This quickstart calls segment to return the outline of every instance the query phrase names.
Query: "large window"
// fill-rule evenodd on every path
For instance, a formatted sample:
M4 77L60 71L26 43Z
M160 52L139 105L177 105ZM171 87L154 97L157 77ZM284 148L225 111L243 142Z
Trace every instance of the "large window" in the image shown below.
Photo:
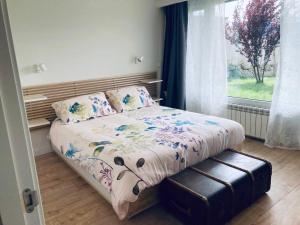
M231 1L227 3L225 7L226 25L227 53L228 63L228 95L232 97L257 100L271 101L278 67L279 55L280 25L280 19L279 0L243 0L239 1Z

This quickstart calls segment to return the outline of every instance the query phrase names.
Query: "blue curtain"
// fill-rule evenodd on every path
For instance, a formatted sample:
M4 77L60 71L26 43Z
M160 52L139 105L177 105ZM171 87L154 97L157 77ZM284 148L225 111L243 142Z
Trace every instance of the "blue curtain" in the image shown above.
M187 39L188 11L188 6L187 2L183 2L177 4L171 5L164 8L165 16L165 35L164 54L162 76L163 82L161 88L161 96L164 100L162 101L162 105L168 106L174 108L182 109L186 109L186 101L185 78L185 63L186 59Z

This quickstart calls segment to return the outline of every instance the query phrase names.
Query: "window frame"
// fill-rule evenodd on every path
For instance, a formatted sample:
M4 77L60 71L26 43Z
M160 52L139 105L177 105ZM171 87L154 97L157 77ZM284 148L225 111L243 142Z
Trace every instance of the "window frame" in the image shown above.
M230 105L234 104L241 105L249 106L266 109L270 110L272 101L254 99L244 98L234 97L227 94L228 100L228 104ZM238 0L224 0L224 4L235 1L240 1ZM275 86L274 87L275 89Z

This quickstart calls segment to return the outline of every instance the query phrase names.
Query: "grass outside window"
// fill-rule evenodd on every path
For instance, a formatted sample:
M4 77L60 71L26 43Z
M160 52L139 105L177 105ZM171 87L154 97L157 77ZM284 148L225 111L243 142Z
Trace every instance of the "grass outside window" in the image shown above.
M271 101L276 77L272 76L273 77L265 77L264 82L265 83L256 83L256 82L255 78L230 78L228 81L228 95L232 97L244 98L258 100Z

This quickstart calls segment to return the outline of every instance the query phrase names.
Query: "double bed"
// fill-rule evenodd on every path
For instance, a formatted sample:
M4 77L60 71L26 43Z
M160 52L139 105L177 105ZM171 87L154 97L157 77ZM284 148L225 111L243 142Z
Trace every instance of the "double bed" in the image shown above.
M53 148L56 152L60 156L89 183L112 205L119 218L123 219L157 202L158 198L156 190L159 183L164 179L228 148L233 148L241 143L244 139L244 131L241 125L233 121L217 117L210 116L154 105L151 106L85 121L66 125L57 119L52 124L50 131L50 137Z

